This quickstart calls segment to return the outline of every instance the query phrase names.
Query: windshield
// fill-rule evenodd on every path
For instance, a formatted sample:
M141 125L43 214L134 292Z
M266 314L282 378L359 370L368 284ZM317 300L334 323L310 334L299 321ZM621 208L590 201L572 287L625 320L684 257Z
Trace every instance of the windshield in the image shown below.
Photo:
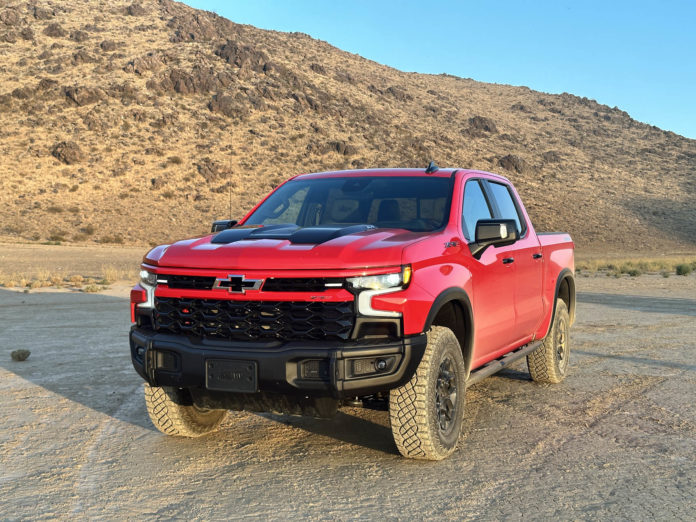
M431 231L444 227L449 216L451 187L449 178L439 177L337 177L289 181L276 191L243 223L247 225L293 224L303 227L312 226L347 226L359 224L368 224L380 228L400 228L412 231Z

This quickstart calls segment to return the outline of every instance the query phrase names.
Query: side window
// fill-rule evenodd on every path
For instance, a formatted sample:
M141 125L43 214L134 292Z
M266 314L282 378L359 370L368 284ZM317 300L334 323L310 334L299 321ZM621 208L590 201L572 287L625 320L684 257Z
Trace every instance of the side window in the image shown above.
M506 185L490 181L488 183L496 203L500 212L499 218L504 219L511 219L515 220L518 233L520 237L523 236L526 231L526 225L521 217L519 210L514 202L513 197L509 189Z
M475 241L475 230L477 221L481 219L491 219L492 215L487 201L480 184L478 180L471 180L466 183L464 192L462 224L463 231L465 236L468 241Z

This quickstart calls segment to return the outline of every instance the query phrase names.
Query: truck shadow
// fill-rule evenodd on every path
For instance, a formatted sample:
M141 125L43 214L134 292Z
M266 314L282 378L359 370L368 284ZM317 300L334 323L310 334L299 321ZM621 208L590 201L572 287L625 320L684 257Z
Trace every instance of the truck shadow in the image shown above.
M151 431L157 431L147 417L142 390L143 382L131 365L128 341L129 320L127 299L100 295L79 293L32 293L26 294L0 289L0 313L4 320L0 325L0 367L26 381L51 393L97 412ZM275 421L290 424L311 433L390 454L396 454L386 412L355 408L342 408L333 419L325 420L293 416L261 414ZM10 352L16 349L26 349L32 352L25 362L11 361ZM47 403L54 399L42 392L27 390L25 396L42 396ZM10 386L30 387L20 381ZM17 407L21 409L22 403L18 402Z
M680 298L666 298L642 296L630 295L623 295L600 293L578 292L577 299L579 303L596 304L616 308L632 310L651 313L658 313L676 315L696 316L696 299Z
M131 366L127 335L129 324L127 299L100 295L79 293L32 293L26 294L0 289L0 315L4 318L0 327L1 348L0 367L32 384L75 403L111 417L150 430L155 430L145 413L141 381ZM48 404L55 399L43 392L33 390L20 380L14 386L26 388L26 397L39 397ZM10 352L17 349L31 350L31 354L26 361L16 362L10 359ZM21 400L16 406L21 409Z
M318 435L353 445L358 446L392 455L399 455L392 437L390 428L382 423L388 423L388 412L356 408L342 408L332 419L318 419L305 417L267 414L258 414L273 421L286 424L303 430L314 435Z

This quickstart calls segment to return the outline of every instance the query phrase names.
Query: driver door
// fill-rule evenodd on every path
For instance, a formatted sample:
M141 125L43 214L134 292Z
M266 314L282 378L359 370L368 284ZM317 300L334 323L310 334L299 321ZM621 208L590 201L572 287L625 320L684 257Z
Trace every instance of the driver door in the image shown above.
M515 245L496 247L489 247L478 260L465 251L462 255L468 258L464 261L472 273L473 289L472 304L473 308L475 331L472 369L498 356L500 352L504 351L516 341L515 314L515 264L507 262ZM477 221L481 219L490 219L494 217L494 208L484 189L482 180L472 179L467 181L464 189L462 219L462 233L469 243L475 241L475 229Z

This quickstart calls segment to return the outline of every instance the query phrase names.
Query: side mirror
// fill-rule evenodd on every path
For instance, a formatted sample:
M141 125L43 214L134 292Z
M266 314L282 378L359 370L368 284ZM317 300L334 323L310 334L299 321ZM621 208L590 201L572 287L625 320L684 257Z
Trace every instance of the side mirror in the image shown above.
M483 220L479 220L476 225L475 236L475 242L470 245L472 255L478 260L485 250L490 246L504 246L512 244L519 239L516 221L508 219L487 219Z
M219 220L213 222L211 230L213 233L228 229L236 225L239 222L236 220Z

